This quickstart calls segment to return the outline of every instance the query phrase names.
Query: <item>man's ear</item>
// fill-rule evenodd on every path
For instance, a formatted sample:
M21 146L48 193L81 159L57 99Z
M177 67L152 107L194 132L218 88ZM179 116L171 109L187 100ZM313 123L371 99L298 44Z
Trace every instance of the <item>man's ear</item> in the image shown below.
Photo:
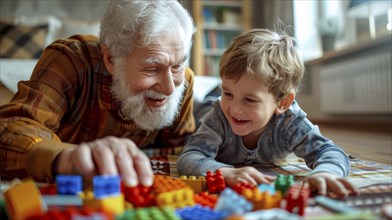
M275 114L279 115L280 114L284 113L290 107L293 102L295 98L295 94L294 92L290 92L281 99L278 103L278 105L275 110Z
M110 74L113 74L114 70L114 63L110 53L109 47L107 45L103 45L102 43L101 48L103 56L103 60L105 65L107 69Z

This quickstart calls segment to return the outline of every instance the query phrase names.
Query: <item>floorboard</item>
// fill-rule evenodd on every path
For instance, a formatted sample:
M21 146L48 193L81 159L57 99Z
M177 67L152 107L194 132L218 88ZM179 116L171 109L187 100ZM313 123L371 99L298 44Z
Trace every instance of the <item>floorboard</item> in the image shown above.
M388 164L392 164L392 134L388 132L378 132L362 130L345 128L340 128L336 126L326 125L319 125L320 130L322 134L330 139L335 143L343 148L349 154L358 158L366 160L370 160Z

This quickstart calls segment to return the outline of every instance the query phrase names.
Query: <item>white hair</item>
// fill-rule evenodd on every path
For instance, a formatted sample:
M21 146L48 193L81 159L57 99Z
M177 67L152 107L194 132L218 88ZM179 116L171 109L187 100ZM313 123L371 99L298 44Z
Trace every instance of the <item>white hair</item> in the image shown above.
M123 57L131 53L136 46L145 46L156 40L160 36L165 33L177 29L183 29L185 36L185 43L184 48L188 49L191 47L192 37L196 30L192 18L186 9L176 0L111 0L101 21L100 42L108 46L112 57L117 58Z

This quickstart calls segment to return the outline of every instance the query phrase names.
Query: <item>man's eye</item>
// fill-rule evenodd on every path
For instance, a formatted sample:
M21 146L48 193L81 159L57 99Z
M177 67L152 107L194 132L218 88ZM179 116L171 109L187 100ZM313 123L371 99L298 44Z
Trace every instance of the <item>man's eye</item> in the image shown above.
M172 66L172 71L175 72L181 71L184 66L184 63L179 64L174 66Z
M157 68L148 68L147 67L146 72L151 73L156 73L160 70Z

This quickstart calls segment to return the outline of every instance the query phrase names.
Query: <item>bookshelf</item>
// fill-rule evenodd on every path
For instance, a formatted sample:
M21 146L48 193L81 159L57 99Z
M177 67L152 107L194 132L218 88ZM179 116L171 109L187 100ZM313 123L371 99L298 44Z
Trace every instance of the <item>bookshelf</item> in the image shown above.
M235 36L237 36L251 27L251 0L195 0L192 4L194 20L197 28L197 32L195 36L194 45L192 49L192 68L197 75L219 76L219 67L220 57Z

